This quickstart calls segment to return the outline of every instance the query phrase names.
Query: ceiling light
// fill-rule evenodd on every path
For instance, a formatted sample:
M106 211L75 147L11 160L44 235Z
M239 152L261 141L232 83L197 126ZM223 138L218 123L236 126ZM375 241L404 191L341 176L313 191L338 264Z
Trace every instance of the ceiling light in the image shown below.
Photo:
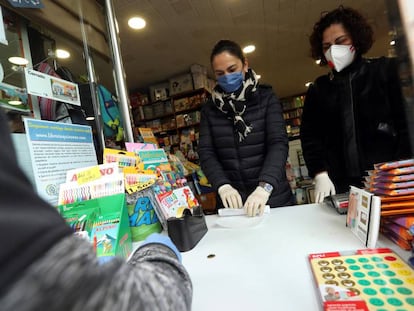
M243 48L243 52L247 54L248 53L253 53L251 52L255 51L255 46L253 45L249 45Z
M391 46L394 46L396 44L395 40L392 40L390 43Z
M306 82L305 85L307 88L313 83L311 82Z
M129 27L133 28L134 29L142 29L146 26L146 22L143 18L139 17L133 17L129 19L128 22Z
M261 77L260 73L259 75L258 73L256 76L257 79L260 79Z
M87 116L86 119L87 121L91 121L95 120L95 117L93 116Z
M70 53L67 51L63 49L56 49L55 53L56 57L62 59L66 59L70 57Z
M28 60L22 57L12 57L8 58L8 61L13 64L21 66L23 65L27 65L29 62Z
M318 65L320 65L321 61L321 59L318 59L314 62Z
M21 103L23 102L16 100L11 100L7 102L9 103L7 104L14 105L15 106L23 104Z

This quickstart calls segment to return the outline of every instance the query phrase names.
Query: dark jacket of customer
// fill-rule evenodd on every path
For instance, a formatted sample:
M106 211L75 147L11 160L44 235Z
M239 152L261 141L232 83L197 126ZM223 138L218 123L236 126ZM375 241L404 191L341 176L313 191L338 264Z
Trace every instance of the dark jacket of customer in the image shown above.
M401 159L409 156L410 152L406 119L395 59L386 58L366 59L359 57L351 65L340 72L333 71L326 75L319 77L309 89L306 96L300 132L305 161L311 177L320 172L327 171L336 187L338 193L347 191L350 184L362 186L362 176L369 170L373 168L373 163Z
M40 198L34 191L29 181L19 168L8 131L6 118L0 108L0 136L2 140L0 151L0 304L0 310L26 311L38 310L191 310L192 285L188 274L172 249L162 244L154 243L143 245L133 253L127 264L124 259L116 258L106 263L100 263L93 250L91 243L75 236L55 209Z
M200 139L199 152L202 169L208 179L216 189L225 184L230 184L239 191L243 201L254 191L260 181L266 182L273 185L274 189L267 203L272 207L284 206L293 204L291 190L287 181L285 168L288 151L288 140L285 122L283 118L281 104L273 92L271 87L266 85L259 85L257 92L253 93L246 106L246 110L243 116L248 123L252 124L253 130L241 143L233 126L233 121L228 119L214 104L210 99L204 106L201 112ZM216 201L221 204L220 198Z

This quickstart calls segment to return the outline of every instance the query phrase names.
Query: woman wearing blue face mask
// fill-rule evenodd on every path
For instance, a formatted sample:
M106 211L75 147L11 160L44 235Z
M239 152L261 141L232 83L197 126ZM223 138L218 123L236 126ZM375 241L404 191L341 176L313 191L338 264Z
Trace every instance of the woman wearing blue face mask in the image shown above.
M373 41L373 31L363 16L353 9L340 7L324 15L314 26L310 39L312 56L331 68L331 72L318 78L308 90L305 102L300 132L303 154L310 176L314 178L316 202L321 202L327 195L349 191L349 185L362 186L362 179L367 170L373 169L373 163L395 160L410 156L409 140L403 102L395 59L383 57L368 60L362 56L371 48Z
M248 63L239 45L233 41L221 40L214 47L211 54L211 64L217 80L217 85L213 91L211 100L202 108L201 117L199 152L202 170L219 195L218 207L235 208L245 208L248 215L253 216L263 213L265 204L275 207L294 204L292 194L286 178L285 167L288 151L288 139L281 106L270 86L259 84L258 79L254 71L248 67Z

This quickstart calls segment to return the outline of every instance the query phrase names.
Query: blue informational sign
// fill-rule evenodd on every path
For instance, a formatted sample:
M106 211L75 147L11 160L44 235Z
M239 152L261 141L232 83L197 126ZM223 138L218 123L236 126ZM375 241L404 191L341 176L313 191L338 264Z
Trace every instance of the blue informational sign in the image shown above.
M20 8L37 8L39 9L44 7L43 2L42 4L41 0L8 0L8 1L13 7Z

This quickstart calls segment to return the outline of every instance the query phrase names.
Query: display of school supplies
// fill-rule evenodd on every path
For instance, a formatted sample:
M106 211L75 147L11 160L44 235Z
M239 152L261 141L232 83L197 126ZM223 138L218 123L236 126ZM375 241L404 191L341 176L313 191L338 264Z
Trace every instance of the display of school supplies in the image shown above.
M366 188L380 197L381 201L381 232L400 247L404 249L412 249L412 239L407 235L408 229L401 221L401 219L409 219L414 216L414 159L407 159L405 160L380 163L374 165L374 170L368 172L364 183Z
M104 150L103 158L103 162L106 163L111 163L116 162L120 168L121 167L138 166L140 162L139 157L136 156L134 152L130 152L121 150L106 148Z

